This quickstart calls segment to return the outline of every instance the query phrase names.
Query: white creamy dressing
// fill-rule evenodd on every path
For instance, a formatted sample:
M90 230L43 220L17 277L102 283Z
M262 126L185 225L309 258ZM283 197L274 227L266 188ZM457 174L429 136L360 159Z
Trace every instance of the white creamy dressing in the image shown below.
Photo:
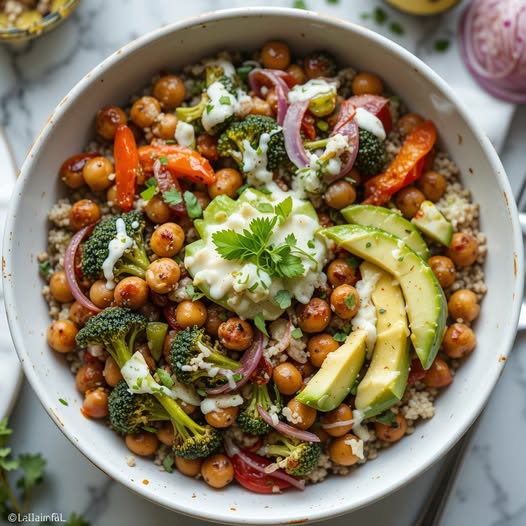
M152 394L161 392L171 398L175 399L175 394L165 386L161 385L154 380L147 365L143 355L137 350L132 356L124 365L121 369L121 373L128 386L131 393L136 394Z
M127 235L125 223L123 219L119 218L116 221L116 228L117 232L116 237L111 240L108 245L108 255L102 265L103 274L106 280L106 288L112 291L115 287L114 274L113 270L116 263L124 254L127 250L133 247L134 243L133 239Z
M367 335L365 343L368 357L370 358L373 351L376 340L376 325L377 321L376 310L371 298L373 290L377 282L380 277L380 273L368 273L367 279L361 279L356 284L356 289L360 298L360 307L356 316L352 318L351 325L353 330L361 329L366 331Z
M350 446L352 451L353 455L357 456L360 460L364 460L364 444L363 440L359 439L349 438L351 439L345 439L345 444Z
M200 406L201 412L205 415L216 410L239 406L243 404L244 400L241 395L236 393L237 394L225 394L212 397L205 398L201 401Z
M312 79L303 84L294 86L289 92L288 97L289 103L299 102L313 99L318 97L332 94L336 95L337 89L337 84L334 82L328 82L322 79Z
M273 173L267 169L268 158L267 157L268 145L272 135L268 133L263 133L260 137L257 149L253 148L248 140L244 139L242 143L244 149L242 161L243 167L243 172L247 174L247 183L251 186L255 186L257 187L272 181Z
M386 137L386 133L383 125L379 118L372 113L364 109L365 108L357 108L355 113L354 118L359 128L366 130L373 134L382 141L384 141Z
M263 213L247 202L243 203L237 211L229 216L217 218L217 223L209 224L207 228L204 247L191 256L186 255L184 263L193 275L194 285L198 287L202 286L208 289L213 300L225 300L230 308L243 318L252 318L260 312L268 321L278 318L283 312L274 298L280 290L286 290L301 303L308 303L315 289L325 282L326 276L321 272L327 257L327 248L324 242L316 237L315 232L320 228L317 220L297 210L305 204L291 192L283 192L275 185L270 185L272 194L268 198L274 205L292 196L293 204L292 212L285 222L276 224L270 244L282 244L287 235L294 234L297 241L297 247L313 256L315 263L305 256L300 256L305 270L304 275L294 278L270 278L267 273L257 269L252 262L241 263L224 259L216 251L212 238L213 232L231 229L238 232L247 227L254 217L274 217L274 213ZM254 194L254 202L261 198Z
M216 126L222 123L235 114L239 107L239 103L236 97L231 94L221 82L216 81L209 86L206 91L209 101L202 115L201 120L204 128L208 133Z
M364 442L368 441L370 439L370 435L367 427L361 424L364 419L364 413L356 408L352 413L354 422L352 430L357 437Z
M181 120L178 120L175 131L174 137L178 144L189 147L195 147L195 131L192 125Z

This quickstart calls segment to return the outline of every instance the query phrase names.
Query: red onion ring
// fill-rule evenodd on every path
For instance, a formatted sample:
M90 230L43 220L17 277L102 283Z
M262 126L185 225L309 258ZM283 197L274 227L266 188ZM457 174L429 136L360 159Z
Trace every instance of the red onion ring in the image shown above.
M295 102L290 105L286 113L283 125L283 129L285 146L288 156L291 161L298 169L302 169L310 164L310 160L306 152L301 135L301 126L304 115L309 105L309 100Z
M225 436L223 443L227 456L231 457L236 456L254 470L263 474L269 474L265 471L265 467L259 464L243 453L241 449L235 445L231 439ZM297 488L297 489L304 490L305 486L305 482L302 480L288 474L284 470L279 469L272 472L272 477L282 480Z
M254 340L250 348L245 351L241 360L241 365L239 369L232 371L219 369L218 373L225 375L241 376L240 380L236 381L234 386L232 386L227 382L226 384L205 390L207 394L212 395L227 393L238 389L247 383L250 379L250 377L257 366L263 354L263 337L260 331L256 330Z
M343 135L347 140L351 149L350 155L346 159L338 175L333 177L326 182L332 182L344 176L351 171L357 156L359 144L359 128L354 118L356 108L349 100L345 100L341 105L338 119L331 133L331 137L337 134Z
M476 80L486 91L505 101L520 104L526 103L526 3L521 0L474 0L462 14L460 21L460 50L466 66Z
M276 424L269 413L260 405L258 403L257 409L263 420L277 431L281 433L298 439L307 442L320 442L320 438L316 434L303 430L294 427L284 422L280 421Z
M286 82L281 76L281 72L269 69L254 68L248 75L248 81L251 88L258 97L265 98L262 94L261 88L269 82L274 86L277 99L277 123L282 127L289 104L288 98L289 88Z
M82 291L78 283L75 271L75 261L78 248L83 239L88 236L92 232L96 225L96 223L92 223L92 224L85 226L74 234L69 243L64 256L64 269L67 283L75 299L84 307L88 310L94 313L98 313L102 311L88 299Z

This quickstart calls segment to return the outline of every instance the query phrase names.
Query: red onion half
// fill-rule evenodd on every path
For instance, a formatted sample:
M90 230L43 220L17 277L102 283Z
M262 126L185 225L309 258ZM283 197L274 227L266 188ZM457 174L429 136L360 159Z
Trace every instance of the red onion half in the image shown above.
M102 311L88 299L79 286L75 270L75 261L78 248L84 238L91 234L97 223L93 223L82 228L74 234L69 243L64 256L64 269L68 285L75 299L85 308L94 313L98 313Z
M262 406L258 404L257 408L259 413L264 421L269 425L281 433L298 439L307 442L320 442L320 438L316 434L296 428L284 422L280 421L277 423L275 423L271 416Z
M286 112L289 105L288 99L289 87L282 76L282 72L269 69L256 68L251 71L248 76L248 81L251 88L258 97L265 98L265 97L262 93L262 88L267 86L270 82L275 89L277 100L277 121L280 126L282 126L284 121Z
M522 104L526 103L526 2L522 0L473 0L463 13L460 22L460 46L463 58L469 70L479 84L487 91L496 97L511 103Z

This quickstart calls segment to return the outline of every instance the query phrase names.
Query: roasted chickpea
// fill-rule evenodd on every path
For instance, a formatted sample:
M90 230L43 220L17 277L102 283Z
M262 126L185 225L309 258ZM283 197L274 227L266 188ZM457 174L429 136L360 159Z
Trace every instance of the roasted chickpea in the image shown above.
M150 241L150 246L153 252L158 256L162 258L171 258L178 254L184 244L185 234L182 228L176 223L169 222L162 224L156 228L152 234Z
M358 444L358 439L355 435L348 433L342 436L334 438L329 445L329 455L331 460L336 464L346 466L350 466L356 464L360 458L355 454L354 454L352 445L354 440Z
M174 139L178 121L176 115L169 113L165 113L160 115L152 125L152 133L157 137L166 140L170 140Z
M405 434L407 430L407 421L403 415L399 413L395 417L391 423L392 424L383 424L379 422L375 422L375 429L376 437L380 440L391 443L399 441Z
M108 356L105 362L103 372L104 378L106 382L110 387L115 387L123 378L119 366L111 356Z
M203 458L193 459L185 459L179 456L175 456L175 464L178 470L184 475L191 477L195 477L200 474L201 468L203 462Z
M173 290L180 278L180 269L178 264L171 258L159 258L151 263L147 268L145 275L146 282L151 290L159 294L166 294Z
M333 312L341 318L347 320L353 318L357 313L360 307L360 297L357 290L352 285L343 284L334 289L330 297L330 305Z
M445 361L440 358L436 358L429 369L425 373L423 380L426 386L434 388L439 388L444 387L452 383L453 377L450 369Z
M89 199L81 199L72 205L69 212L69 218L70 226L75 232L88 225L96 222L100 219L101 215L100 207L93 201Z
M212 303L208 308L208 312L206 322L204 326L206 333L212 336L217 336L219 328L225 319L223 315L220 307Z
M163 422L159 428L157 432L157 437L162 444L169 446L173 446L174 436L174 430L173 426L171 422Z
M308 79L311 79L321 77L333 77L336 72L336 63L332 55L324 51L317 51L311 53L305 57L303 64L304 71Z
M448 249L447 254L457 266L462 267L469 266L475 262L478 256L478 242L471 234L459 232L454 232L450 245Z
M352 429L353 423L353 414L349 405L342 403L337 408L322 415L320 419L323 430L329 435L333 437L339 437L345 435Z
M263 47L261 53L261 62L265 68L284 70L290 65L290 49L286 43L279 41L268 41Z
M325 202L331 207L339 210L355 202L356 198L356 192L355 188L351 183L344 179L341 179L329 185L324 195Z
M444 194L446 189L447 183L445 177L441 174L433 170L428 170L421 175L416 181L417 188L422 191L427 199L433 202L437 202Z
M116 185L112 185L107 189L106 194L106 199L109 205L112 206L117 205L117 190Z
M303 332L311 333L323 331L329 324L331 317L331 310L327 301L320 298L312 298L309 303L301 305L298 309L298 324Z
M218 140L217 136L212 136L207 133L199 134L196 140L196 148L199 153L209 160L213 161L219 159L218 144Z
M253 340L254 334L253 328L248 322L237 317L232 317L221 323L218 329L218 336L221 344L228 349L239 351L244 351L250 346Z
M74 155L66 159L62 164L59 170L59 176L62 181L67 186L72 189L77 189L82 187L85 183L83 175L83 169L85 165L89 160L99 156L99 153L87 152Z
M118 126L127 123L127 117L124 111L119 107L112 105L102 107L96 114L95 121L95 127L98 134L105 139L109 141L113 140Z
M224 408L217 408L212 411L205 414L205 419L208 424L215 428L226 428L232 425L236 421L239 411L239 407L228 407Z
M383 93L384 89L383 83L381 79L376 75L372 73L366 72L360 72L353 78L352 83L352 90L355 95L369 94L380 95Z
M166 362L170 364L170 358L169 358L171 343L178 331L173 330L169 330L165 337L163 344L163 356Z
M61 303L65 303L72 302L74 298L72 294L67 281L65 271L56 271L51 277L49 285L51 294L55 299Z
M164 223L169 222L172 217L172 212L168 204L164 202L160 195L154 195L146 204L144 207L144 211L149 220L156 224L160 224Z
M414 131L424 122L423 118L420 115L412 113L407 113L401 117L398 121L398 129L402 135L408 135Z
M201 468L201 474L205 482L210 486L214 488L219 489L224 487L231 483L234 477L234 468L229 458L223 454L214 454L203 461Z
M273 375L273 381L280 392L285 395L294 395L302 386L303 382L303 378L300 372L295 365L289 362L283 362L274 367L272 375Z
M184 300L178 304L175 310L176 323L183 328L195 326L201 327L205 324L207 316L207 309L203 302L196 300L197 301Z
M453 262L449 257L437 255L429 258L428 263L440 284L443 288L447 288L451 286L455 282L456 276L456 271L455 266Z
M94 282L91 286L89 292L89 296L91 301L98 307L102 309L109 307L113 303L114 295L114 289L108 289L106 285L106 280L101 279Z
M309 360L314 366L319 368L329 353L334 351L339 348L340 344L333 338L333 336L327 333L321 333L315 335L310 338L307 345L307 349L309 353Z
M82 171L83 177L87 185L94 191L104 191L112 185L112 181L110 177L114 172L114 166L107 158L100 156L89 160L84 166Z
M56 320L50 324L47 330L47 342L51 349L57 352L64 353L68 353L74 350L76 346L76 342L75 340L78 330L72 321L68 320Z
M127 447L133 454L144 457L152 455L156 452L159 445L159 441L156 434L144 431L139 433L125 435L125 443Z
M106 389L102 387L98 387L85 393L85 397L81 408L81 412L85 417L97 419L108 417L108 393Z
M414 217L418 211L422 203L425 199L425 195L417 188L413 186L408 186L398 192L395 197L395 203L397 207L402 213L405 218L410 219Z
M294 79L296 83L296 84L300 85L305 83L307 79L304 70L298 65L296 64L292 64L286 68L286 72L290 74Z
M145 362L150 370L151 371L155 371L157 367L149 348L147 343L145 342L143 343L136 343L134 347L135 352L140 352L143 357Z
M293 416L294 417L299 419L299 421L295 423L290 423L295 427L305 430L311 427L316 420L317 414L317 410L299 402L297 399L293 398L287 403L287 406L290 410Z
M476 337L472 329L462 323L454 323L447 329L442 343L444 351L450 358L462 358L470 354L476 348Z
M145 280L134 276L130 276L124 278L118 282L114 290L114 303L118 306L135 310L139 309L147 303L149 291L148 286Z
M347 260L342 258L336 258L331 262L327 268L327 277L329 282L334 288L344 284L355 285L358 280L357 265L351 265L351 259Z
M305 363L293 362L296 367L299 371L304 379L311 377L314 373L315 372L315 368L313 365L310 361L306 361Z
M163 110L171 110L181 105L186 96L186 89L183 80L178 76L170 74L161 76L154 85L153 90L153 95L160 103Z
M94 314L87 309L81 304L77 301L74 301L70 307L69 314L69 318L76 326L80 328L84 326L87 321Z
M201 191L194 191L191 193L193 193L199 204L201 210L205 210L210 203L210 199L207 192Z
M237 192L243 183L243 178L241 174L238 170L231 168L224 168L216 171L216 182L208 186L208 194L212 199L220 195L226 195L232 198L237 197Z
M103 374L103 364L98 361L93 361L82 364L75 375L76 387L78 391L84 394L88 391L96 388L105 386L105 382Z
M480 312L480 306L478 303L478 299L476 294L470 290L466 289L461 289L454 292L451 296L448 302L448 307L449 315L454 319L470 322L476 319Z
M141 128L151 127L161 112L161 106L159 102L156 98L149 96L142 96L133 103L130 112L130 118L134 124Z

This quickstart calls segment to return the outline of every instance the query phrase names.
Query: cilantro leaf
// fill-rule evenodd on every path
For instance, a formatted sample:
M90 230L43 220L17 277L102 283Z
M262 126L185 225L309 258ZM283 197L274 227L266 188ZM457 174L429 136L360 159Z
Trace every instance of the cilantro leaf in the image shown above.
M292 211L293 205L293 201L291 195L284 200L276 205L274 208L275 214L279 217L280 222L284 222L289 216Z
M0 450L0 470L11 471L15 470L19 468L19 461L11 456L12 449L9 447L2 447Z
M50 260L48 260L39 264L39 270L40 274L44 277L48 277L50 275L51 271L51 265L49 261Z
M175 188L173 188L164 192L163 191L162 197L164 201L165 202L169 205L171 206L175 206L181 203L182 199L181 192Z
M334 340L340 343L342 343L346 341L348 335L344 332L338 332L333 335Z
M276 294L275 299L277 303L282 309L286 309L291 306L291 295L289 291L287 290L281 290Z
M305 270L305 269L302 263L302 259L298 256L290 253L285 256L282 261L279 268L281 273L284 277L291 278L302 276Z
M244 245L244 237L233 230L227 230L216 231L212 235L212 239L220 256L228 260L238 260L242 262L248 259L253 253L250 247Z
M17 482L17 486L21 488L26 492L32 489L33 487L42 482L44 474L44 470L46 462L40 453L35 454L23 454L19 455L19 464L20 468L23 472L23 477Z
M269 338L268 330L267 332L265 320L262 313L260 312L255 316L254 321L255 326L265 335Z
M157 369L157 371L159 378L161 383L169 389L174 386L174 381L171 376L165 369L161 368Z
M190 284L185 287L186 291L192 301L195 301L201 298L205 295L204 293L200 291L196 291L195 287L191 284Z
M354 293L350 293L345 297L344 302L345 306L349 309L352 309L356 304L356 298Z
M148 201L154 196L157 191L157 180L154 178L156 177L152 177L145 181L145 183L146 189L142 191L140 195L143 200Z
M193 219L200 217L202 214L202 208L200 203L195 194L189 191L184 191L184 200L186 207L187 212L189 217Z

